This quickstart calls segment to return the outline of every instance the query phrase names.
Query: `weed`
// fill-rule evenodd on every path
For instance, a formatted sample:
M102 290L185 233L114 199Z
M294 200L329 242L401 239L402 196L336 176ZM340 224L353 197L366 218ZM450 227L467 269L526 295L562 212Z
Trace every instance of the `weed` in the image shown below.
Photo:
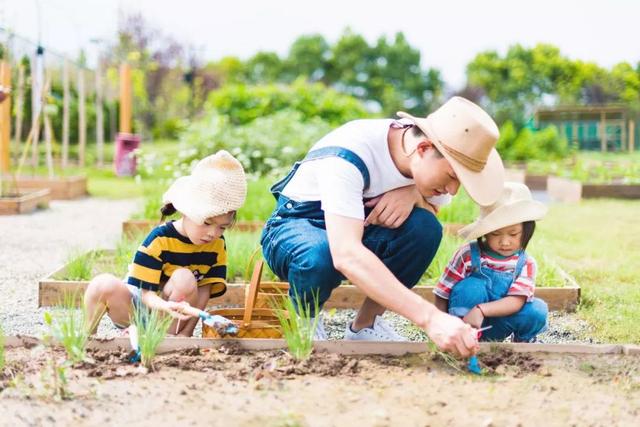
M4 332L1 326L0 327L0 376L3 369L4 369L5 361L5 343Z
M78 280L76 281L90 280L93 274L93 269L95 262L96 254L92 251L83 254L80 250L75 250L70 253L67 259L64 275L64 279L69 280Z
M172 318L159 312L158 310L150 309L143 305L134 306L133 323L136 327L138 338L138 347L140 354L142 364L149 370L153 370L153 360L156 354L158 346L162 343L172 322Z
M429 352L433 354L434 360L440 360L453 369L459 373L465 373L465 371L461 368L460 361L450 354L440 350L432 340L427 341L427 345Z
M284 298L280 307L274 307L274 311L278 319L291 356L297 360L304 360L309 357L313 349L313 340L316 328L319 320L319 316L312 317L312 314L319 313L318 296L317 292L313 296L314 309L312 312L310 303L302 300L294 290L294 298Z
M54 330L53 322L54 323L51 313L45 311L44 316L45 323L49 328L49 332L44 334L42 341L47 351L48 356L48 364L50 368L50 375L48 378L47 375L46 370L41 373L41 377L45 386L50 381L46 381L49 377L51 384L51 397L57 400L64 400L70 398L71 394L67 388L68 383L66 375L66 370L68 366L68 361L63 361L61 364L57 359L55 352L55 345L52 331Z

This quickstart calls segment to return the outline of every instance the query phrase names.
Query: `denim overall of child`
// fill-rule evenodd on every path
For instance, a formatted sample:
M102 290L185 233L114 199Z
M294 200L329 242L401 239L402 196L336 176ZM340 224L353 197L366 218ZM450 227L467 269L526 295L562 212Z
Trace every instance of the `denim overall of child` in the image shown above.
M287 176L272 186L271 191L278 202L262 233L261 244L265 260L274 273L291 284L289 294L293 297L297 294L302 301L314 306L314 296L318 295L318 306L322 307L336 287L346 278L334 268L330 252L324 217L320 201L293 201L280 193L292 178L302 162L330 157L339 157L354 165L362 174L365 190L369 187L370 179L368 168L359 156L347 148L330 146L311 151L302 161L296 162ZM407 288L411 288L416 285L435 255L442 237L442 227L434 215L425 209L414 208L407 220L398 228L392 229L371 225L364 229L363 242ZM365 209L366 216L371 210Z
M509 289L522 270L526 263L527 256L524 250L520 251L518 261L514 272L507 272L497 271L480 264L480 251L477 241L470 244L471 253L472 271L471 275L454 285L449 296L449 313L462 318L476 305L498 300L506 297ZM526 302L519 311L509 316L484 318L483 327L491 325L491 328L483 332L482 341L500 341L513 334L516 342L532 342L536 335L546 329L548 309L546 303L538 298L534 298L531 302Z

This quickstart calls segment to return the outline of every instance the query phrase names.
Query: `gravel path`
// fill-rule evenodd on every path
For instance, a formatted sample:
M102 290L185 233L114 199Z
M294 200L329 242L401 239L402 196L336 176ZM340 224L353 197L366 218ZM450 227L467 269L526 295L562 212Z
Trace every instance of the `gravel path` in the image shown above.
M44 309L37 309L38 287L38 280L62 265L72 250L79 249L105 248L114 247L121 233L121 223L129 217L137 207L139 201L130 199L122 200L112 200L93 198L86 198L72 201L51 201L49 209L36 211L30 214L22 215L0 216L0 322L6 334L18 334L41 335L42 331Z
M26 215L0 217L0 322L6 334L24 334L40 336L43 330L43 309L37 309L38 280L63 264L70 252L76 249L112 248L120 237L122 221L126 220L137 207L137 200L113 200L86 198L74 201L52 201L50 209ZM549 330L539 336L539 341L549 343L592 342L589 325L574 314L553 312L549 320ZM325 326L330 339L343 339L346 324L354 319L355 310L333 310L325 313ZM414 341L421 341L427 338L425 334L405 319L388 311L384 316L399 333ZM105 316L99 327L98 335L107 337L121 334ZM195 332L199 336L199 326Z

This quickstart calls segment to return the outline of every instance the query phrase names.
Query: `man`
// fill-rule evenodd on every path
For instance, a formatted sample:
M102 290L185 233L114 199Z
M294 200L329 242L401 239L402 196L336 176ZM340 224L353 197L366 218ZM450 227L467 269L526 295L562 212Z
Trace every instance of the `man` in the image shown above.
M494 147L499 135L497 125L480 107L462 97L454 97L426 118L418 118L399 112L403 120L381 119L352 121L331 132L315 144L305 158L296 164L288 175L270 189L279 201L263 232L261 242L266 261L276 274L290 283L290 295L298 295L306 302L317 296L320 307L345 277L361 289L367 296L353 323L346 326L345 339L397 341L403 339L380 317L387 308L407 318L423 329L440 348L462 356L469 356L478 350L475 330L458 319L443 312L411 291L434 257L442 237L442 229L430 204L438 204L437 198L447 194L455 195L461 183L473 199L481 205L492 204L503 189L504 173L502 162ZM324 333L321 320L315 337L322 340Z

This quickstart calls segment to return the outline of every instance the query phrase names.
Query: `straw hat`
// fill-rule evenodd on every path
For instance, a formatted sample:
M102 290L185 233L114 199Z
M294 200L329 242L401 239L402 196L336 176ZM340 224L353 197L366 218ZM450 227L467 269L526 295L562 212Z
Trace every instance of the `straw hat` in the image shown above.
M494 148L499 136L498 127L491 117L481 108L472 102L464 98L456 96L450 99L438 109L424 118L417 118L405 112L397 112L398 116L412 121L428 136L430 140L450 163L462 185L467 191L472 199L482 206L490 205L496 201L502 190L504 179L504 168L500 156Z
M171 186L163 196L163 204L171 203L180 212L196 223L202 224L209 218L237 210L242 206L245 200L247 191L247 184L243 168L239 161L226 151L222 150L199 161L190 175L178 178Z
M543 203L533 200L530 190L526 185L520 183L510 182L506 182L502 193L498 200L491 206L480 208L480 216L476 221L459 230L458 234L462 237L468 240L472 240L499 229L527 221L534 221L542 219L546 213L548 209Z

